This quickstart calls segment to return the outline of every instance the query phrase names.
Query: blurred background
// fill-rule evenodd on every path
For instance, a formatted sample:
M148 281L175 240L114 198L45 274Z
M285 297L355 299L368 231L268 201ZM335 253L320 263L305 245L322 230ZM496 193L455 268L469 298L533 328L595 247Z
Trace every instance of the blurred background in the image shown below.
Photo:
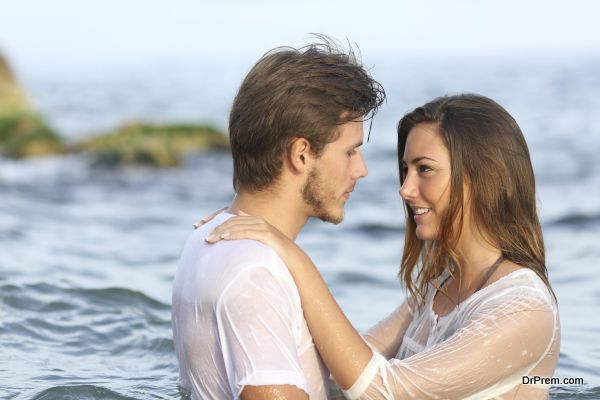
M552 387L551 398L600 398L600 321L596 316L600 307L600 119L600 5L592 1L432 1L419 3L338 1L197 1L107 0L99 2L21 0L0 3L0 168L0 399L168 399L181 397L170 325L171 282L182 246L195 221L232 200L231 159L221 142L231 102L243 77L261 55L277 45L303 46L315 31L359 46L363 62L387 90L388 100L373 122L371 137L363 151L371 174L359 183L340 227L311 220L298 239L319 266L340 303L358 329L365 329L393 310L405 297L396 277L402 250L404 215L398 193L394 127L404 113L439 95L467 91L481 93L498 101L517 119L528 141L536 173L538 204L546 242L548 271L559 301L562 324L562 349L556 377L584 377L585 385Z

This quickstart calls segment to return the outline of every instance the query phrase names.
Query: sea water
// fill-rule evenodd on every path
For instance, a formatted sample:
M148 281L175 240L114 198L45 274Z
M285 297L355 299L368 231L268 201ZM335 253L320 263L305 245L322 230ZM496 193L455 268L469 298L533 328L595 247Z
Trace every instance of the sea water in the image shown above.
M140 167L96 168L86 156L53 157L18 161L0 159L0 399L168 399L181 397L170 323L171 284L179 255L193 222L232 200L231 159L227 152L211 152L189 157L181 168L160 170ZM310 220L298 239L323 273L340 305L358 329L366 329L393 310L406 297L396 278L402 250L405 217L398 192L395 126L401 114L443 93L477 92L497 100L517 119L528 141L536 173L538 205L545 238L549 276L559 302L562 325L562 346L556 377L583 377L585 385L552 387L551 398L600 398L600 318L600 156L600 77L597 60L525 59L456 61L440 60L382 60L371 60L373 75L384 85L389 99L373 122L370 140L363 148L370 175L359 182L346 208L346 220L338 227ZM39 68L19 74L42 112L70 141L112 128L126 121L141 120L161 122L208 121L225 130L228 110L241 80L251 64L247 61L222 65L192 64L54 73Z

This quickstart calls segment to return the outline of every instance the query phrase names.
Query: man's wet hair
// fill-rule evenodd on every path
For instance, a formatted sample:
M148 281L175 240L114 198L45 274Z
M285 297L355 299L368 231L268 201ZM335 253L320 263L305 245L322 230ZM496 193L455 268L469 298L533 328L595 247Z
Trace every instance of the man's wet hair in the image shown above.
M350 44L345 48L324 35L316 35L317 41L300 48L278 47L265 54L252 68L242 83L236 96L230 113L229 126L230 142L234 165L233 172L233 184L236 191L242 189L252 192L263 190L276 181L281 171L283 157L294 138L302 137L309 141L312 154L320 157L326 144L336 140L339 135L339 125L352 121L369 119L374 116L385 99L384 89L369 73L361 63L359 56Z

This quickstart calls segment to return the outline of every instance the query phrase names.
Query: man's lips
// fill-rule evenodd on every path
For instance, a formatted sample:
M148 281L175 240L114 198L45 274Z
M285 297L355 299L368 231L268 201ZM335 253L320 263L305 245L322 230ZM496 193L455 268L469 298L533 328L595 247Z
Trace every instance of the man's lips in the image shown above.
M354 191L354 187L352 187L341 196L345 198L345 199L349 199L350 197L350 193L351 193Z

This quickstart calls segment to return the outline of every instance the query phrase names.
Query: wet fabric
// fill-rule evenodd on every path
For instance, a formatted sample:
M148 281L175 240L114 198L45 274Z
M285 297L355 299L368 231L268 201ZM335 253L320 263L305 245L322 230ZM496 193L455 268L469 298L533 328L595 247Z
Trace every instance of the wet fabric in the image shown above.
M476 292L444 316L436 316L432 307L437 288L429 284L423 307L417 308L405 302L387 318L379 323L363 335L375 351L371 360L357 381L344 395L351 399L545 399L548 394L548 386L522 384L524 376L552 377L559 356L560 326L557 306L545 284L533 271L523 268L510 273ZM446 278L447 274L440 277L439 284Z
M327 399L327 374L314 345L303 316L299 295L292 278L279 256L270 248L256 241L243 240L223 241L208 246L202 238L233 215L222 213L192 233L185 245L174 280L172 318L175 347L179 364L181 385L191 391L193 399L227 399L238 398L244 386L293 385L303 390L313 399Z

